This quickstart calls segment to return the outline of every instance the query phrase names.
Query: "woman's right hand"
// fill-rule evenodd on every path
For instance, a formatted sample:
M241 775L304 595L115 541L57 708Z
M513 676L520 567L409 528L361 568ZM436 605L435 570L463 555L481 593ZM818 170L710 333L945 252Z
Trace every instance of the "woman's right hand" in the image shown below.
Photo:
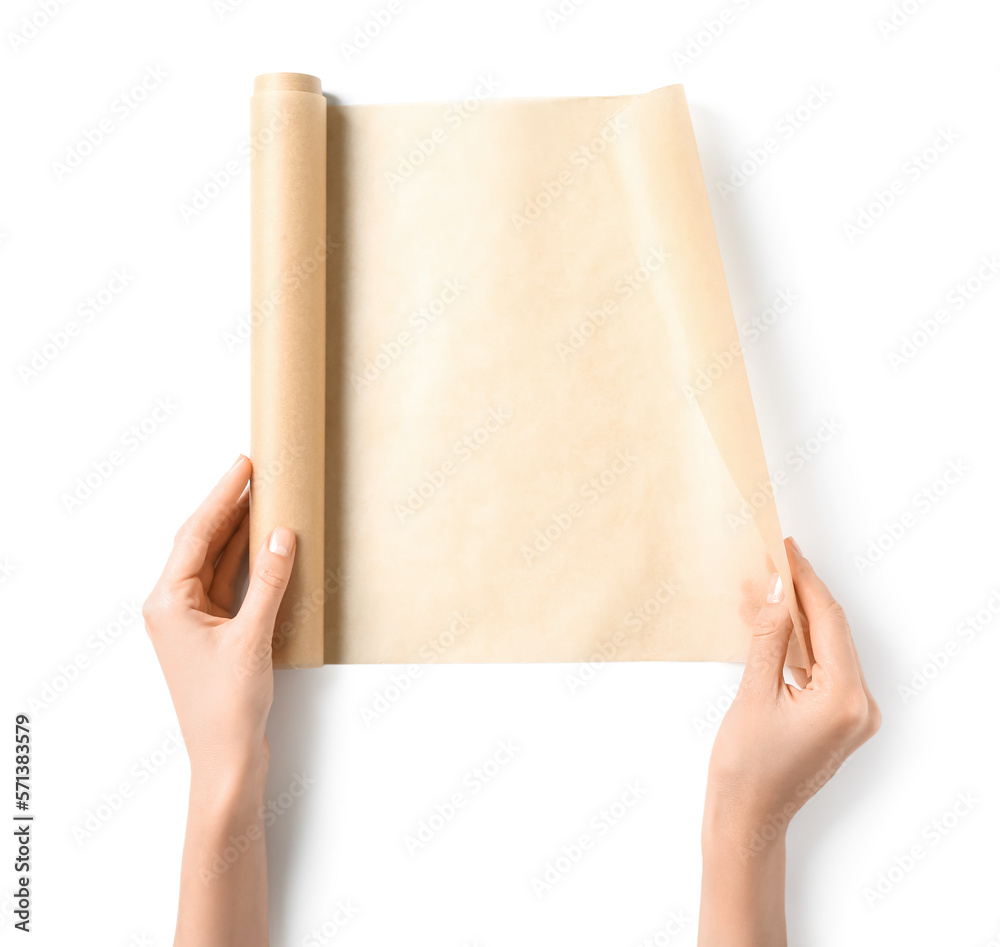
M795 589L807 622L815 658L809 682L800 689L784 683L783 668L793 626L777 575L771 581L778 586L756 617L745 670L737 696L718 730L710 761L705 826L710 833L715 827L754 850L783 832L790 818L831 778L846 758L880 729L881 713L867 686L845 614L792 539L785 540Z

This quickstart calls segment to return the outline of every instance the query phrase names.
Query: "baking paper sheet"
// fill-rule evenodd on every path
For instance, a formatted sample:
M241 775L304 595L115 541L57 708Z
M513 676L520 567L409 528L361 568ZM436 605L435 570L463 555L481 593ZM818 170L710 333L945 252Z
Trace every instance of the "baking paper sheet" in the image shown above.
M671 660L744 660L754 614L776 569L789 596L792 586L683 88L679 84L637 96L358 106L328 104L315 77L278 73L257 78L252 103L252 550L279 523L296 530L296 567L275 630L275 664ZM806 645L793 598L796 631L789 663L802 664Z

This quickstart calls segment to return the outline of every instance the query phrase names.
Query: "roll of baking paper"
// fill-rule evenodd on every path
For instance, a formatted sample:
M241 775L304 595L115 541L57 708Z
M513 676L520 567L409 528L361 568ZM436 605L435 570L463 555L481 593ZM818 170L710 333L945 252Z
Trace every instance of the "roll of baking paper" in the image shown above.
M314 78L282 76L257 79L253 134L279 126L254 158L254 252L253 424L255 537L284 521L300 536L295 579L278 622L275 653L278 666L326 663L689 660L741 661L773 571L780 572L797 625L788 663L803 665L808 654L793 589L683 88L677 85L634 97L495 100L486 87L458 104L325 106ZM321 274L300 272L322 243L327 278L324 321Z
M325 443L326 211L326 133L327 105L318 78L295 74L272 74L256 78L251 104L251 451L252 462L250 526L251 557L255 555L271 529L280 524L295 530L297 547L293 573L278 614L273 641L274 660L277 666L308 667L323 664L324 472Z

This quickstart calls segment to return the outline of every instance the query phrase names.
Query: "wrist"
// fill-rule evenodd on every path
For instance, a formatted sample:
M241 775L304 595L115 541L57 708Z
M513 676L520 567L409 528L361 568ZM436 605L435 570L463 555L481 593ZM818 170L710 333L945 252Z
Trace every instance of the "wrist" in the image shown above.
M190 800L201 808L221 816L228 811L243 811L250 807L260 806L264 800L269 760L269 753L265 742L263 749L224 755L191 756Z
M724 819L713 824L706 823L703 830L702 885L698 944L707 947L784 947L787 943L784 916L785 850L783 831L756 852L749 840L755 833L745 821Z
M229 893L210 895L208 899L220 907L222 897L239 897L238 893L245 885L265 894L264 929L266 924L265 804L266 766L251 758L238 767L231 760L211 766L192 762L192 769L183 871L204 885L223 884L218 891ZM209 943L202 924L189 921L185 923L186 937L178 936L177 943ZM178 931L182 930L182 920L178 917ZM222 942L211 936L211 943Z
M702 831L702 849L704 859L720 858L742 864L759 863L762 858L783 855L788 824L794 810L789 807L772 807L746 800L738 802L731 799L715 797L710 793L706 800Z

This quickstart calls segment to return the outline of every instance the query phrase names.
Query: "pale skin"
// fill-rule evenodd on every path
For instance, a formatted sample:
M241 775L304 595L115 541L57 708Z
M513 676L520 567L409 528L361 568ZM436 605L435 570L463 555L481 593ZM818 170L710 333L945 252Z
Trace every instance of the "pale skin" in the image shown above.
M268 943L267 880L263 818L269 749L264 730L273 695L271 642L277 611L291 572L295 546L294 533L285 527L275 528L260 548L243 602L235 613L237 586L249 545L248 492L251 462L242 455L177 534L167 565L142 612L171 694L192 767L188 817L182 861L180 902L175 938L175 947L262 947Z
M278 607L288 583L295 552L295 535L284 526L275 528L258 551L242 605L235 600L249 545L248 491L251 462L242 455L177 534L166 566L142 611L173 701L192 767L175 947L263 947L268 944L266 851L264 837L265 783L270 753L264 729L273 697L271 642ZM786 944L784 909L785 836L790 818L879 727L880 714L865 682L845 615L791 539L786 542L796 594L809 625L815 662L801 689L784 684L782 672L793 624L779 589L758 613L740 690L718 731L711 758L702 835L703 875L699 947L779 947Z
M792 631L791 617L776 575L772 580L772 593L755 619L746 666L736 698L719 727L711 756L702 833L703 871L698 943L702 947L784 947L787 943L784 903L785 873L785 840L789 819L831 778L846 758L879 730L881 715L866 683L845 614L791 538L785 544L797 597L807 622L814 658L809 680L796 674L802 689L784 683L783 670Z

